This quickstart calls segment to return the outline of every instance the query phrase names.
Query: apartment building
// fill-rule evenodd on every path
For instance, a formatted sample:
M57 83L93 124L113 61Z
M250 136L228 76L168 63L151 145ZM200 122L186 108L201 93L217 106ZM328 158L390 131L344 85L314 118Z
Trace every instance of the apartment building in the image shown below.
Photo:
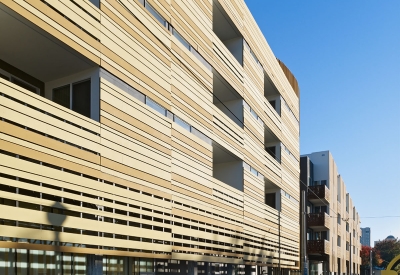
M361 245L367 246L371 246L371 238L370 240L371 233L371 229L368 227L364 227L366 228L361 228L361 236L360 241Z
M0 0L0 274L64 274L136 274L287 274L299 271L299 93L297 81L286 66L275 57L243 0L171 1L142 0Z
M306 239L306 249L309 273L310 275L331 274L337 275L344 274L360 274L360 270L361 260L360 256L361 246L360 240L361 234L360 223L360 219L349 193L346 192L346 187L330 151L322 151L301 156L300 165L301 169L300 184L300 188L306 192L305 198L306 202Z

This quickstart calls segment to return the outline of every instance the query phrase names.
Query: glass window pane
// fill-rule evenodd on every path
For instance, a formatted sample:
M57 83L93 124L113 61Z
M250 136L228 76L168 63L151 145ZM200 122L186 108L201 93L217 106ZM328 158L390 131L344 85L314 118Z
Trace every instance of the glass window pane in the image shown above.
M145 7L152 15L152 16L164 26L166 21L152 6L146 2Z
M112 275L117 275L124 274L124 262L125 258L124 257L112 256L108 256L103 258L103 274Z
M74 269L74 274L77 275L86 275L86 256L84 255L75 254L73 257Z
M174 118L174 122L175 122L179 125L184 128L188 131L190 131L190 127L191 128L189 124L188 124L184 121L180 119L180 118L175 115Z
M90 79L74 84L73 83L72 100L72 110L73 110L85 116L90 117L90 107L91 99L90 95L91 91L91 83Z
M27 275L28 273L28 257L27 250L25 249L17 249L16 252L17 257L16 268L17 266L16 270L18 275Z
M158 112L164 116L166 115L166 109L161 106L154 101L148 97L146 97L146 105L150 106L150 107Z
M15 260L14 249L6 248L0 248L0 274L8 274L12 272L13 272L13 267Z
M38 89L37 88L22 81L16 78L12 78L12 82L17 85L34 93L38 93Z
M67 85L53 89L53 93L52 98L53 102L57 103L67 108L70 108L70 85Z
M72 254L68 253L64 253L62 257L62 261L63 275L73 275L72 270L72 264L73 266L72 258Z
M184 48L190 49L190 44L177 32L174 28L172 31L174 37L176 37L179 42L183 45L186 47Z

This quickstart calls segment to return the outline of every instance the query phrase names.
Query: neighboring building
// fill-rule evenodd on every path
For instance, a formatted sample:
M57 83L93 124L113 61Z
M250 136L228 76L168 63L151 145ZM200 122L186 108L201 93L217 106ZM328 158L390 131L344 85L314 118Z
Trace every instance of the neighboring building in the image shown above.
M365 227L367 228L361 228L361 241L360 239L361 244L367 246L371 246L370 243L371 245L370 239L371 231L369 227Z
M0 275L19 274L230 274L293 273L299 271L299 91L295 78L281 61L276 59L243 0L186 1L122 0L59 0L0 1Z
M360 253L361 248L360 239L361 235L360 224L360 219L350 196L347 192L342 178L339 173L334 159L329 151L323 151L301 156L300 166L301 174L301 181L300 185L301 189L306 191L306 210L307 214L306 223L307 232L306 233L307 238L306 247L307 252L309 275L331 274L360 274L360 266L361 262Z
M395 241L398 239L396 238L392 235L390 235L383 240L384 241ZM383 241L381 240L377 240L379 241L374 241L374 246L378 243Z

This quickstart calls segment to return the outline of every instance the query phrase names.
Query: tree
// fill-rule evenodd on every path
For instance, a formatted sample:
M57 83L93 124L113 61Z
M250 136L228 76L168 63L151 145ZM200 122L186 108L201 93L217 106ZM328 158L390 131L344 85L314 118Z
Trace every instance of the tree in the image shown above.
M362 245L361 252L360 250L361 264L363 266L370 266L370 252L372 248L370 246Z
M400 240L396 239L392 240L384 240L379 242L375 244L374 250L377 258L377 261L378 265L383 267L387 266L390 261L395 257L400 254Z
M360 252L361 261L361 265L360 268L361 274L369 274L370 270L370 254L372 250L372 265L375 266L377 265L377 255L373 248L369 246L363 245Z

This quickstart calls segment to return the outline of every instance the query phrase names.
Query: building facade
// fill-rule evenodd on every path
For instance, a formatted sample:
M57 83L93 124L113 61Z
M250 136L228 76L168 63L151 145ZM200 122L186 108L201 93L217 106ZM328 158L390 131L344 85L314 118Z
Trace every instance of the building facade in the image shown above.
M371 246L371 242L370 238L371 234L371 229L368 227L364 227L366 228L361 228L361 240L360 238L361 245L370 246Z
M338 171L335 161L329 151L323 151L301 156L300 165L301 169L300 184L300 188L305 191L306 216L304 229L306 227L306 252L308 263L309 275L332 274L333 275L348 274L360 274L360 270L361 260L360 256L361 246L360 239L361 235L360 224L360 219L349 193L346 192L346 187L342 178Z
M0 275L99 274L286 274L299 271L299 92L296 80L285 65L275 57L243 0L182 1L128 0L51 0L0 0Z

